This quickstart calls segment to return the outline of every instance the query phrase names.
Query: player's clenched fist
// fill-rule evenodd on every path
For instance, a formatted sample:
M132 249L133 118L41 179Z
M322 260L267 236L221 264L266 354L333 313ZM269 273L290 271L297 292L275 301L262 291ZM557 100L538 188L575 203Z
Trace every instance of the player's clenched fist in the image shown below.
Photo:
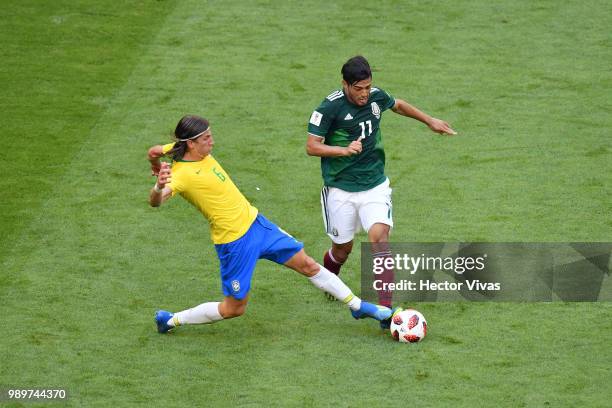
M154 176L158 176L161 166L160 162L159 161L157 162L151 162L151 175Z
M352 142L347 147L346 155L349 156L361 153L363 148L362 143L360 140L356 140Z
M159 171L157 184L160 189L164 187L165 185L171 181L171 169L169 164L165 162L162 162Z

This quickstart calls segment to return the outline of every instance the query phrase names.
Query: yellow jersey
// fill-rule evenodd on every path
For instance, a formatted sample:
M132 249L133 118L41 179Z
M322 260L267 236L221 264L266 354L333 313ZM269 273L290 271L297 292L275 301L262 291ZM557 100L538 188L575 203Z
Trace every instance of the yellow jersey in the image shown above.
M257 216L258 210L253 206L249 202L238 189L217 161L210 154L199 161L174 161L172 167L171 182L166 185L172 190L172 195L179 194L198 209L209 221L211 229L211 237L214 244L224 244L237 240L245 234ZM171 143L163 146L163 153L167 153L175 144Z

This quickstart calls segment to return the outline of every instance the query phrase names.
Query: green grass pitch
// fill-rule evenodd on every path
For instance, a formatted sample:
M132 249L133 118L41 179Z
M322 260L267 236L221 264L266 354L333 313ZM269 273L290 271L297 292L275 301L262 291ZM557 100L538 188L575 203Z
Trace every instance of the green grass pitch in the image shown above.
M612 10L605 1L467 1L409 2L383 0L375 3L294 1L65 1L5 0L0 11L2 167L0 182L0 312L3 335L0 340L0 387L56 387L68 390L69 400L52 406L227 406L610 407L612 308L610 303L441 303L417 305L431 324L427 339L418 345L397 345L371 321L354 321L340 304L327 302L303 277L262 260L255 274L250 304L246 316L214 325L185 327L170 336L157 335L152 319L156 307L179 310L220 297L217 259L203 217L179 199L158 210L147 207L147 193L153 183L144 154L150 145L167 141L179 117L190 112L210 118L216 139L215 155L244 193L266 216L305 242L307 250L318 260L329 244L322 230L318 195L321 184L318 159L305 156L306 124L313 108L340 83L339 67L350 56L363 53L374 66L374 84L451 123L460 135L450 138L433 135L423 124L388 113L382 123L390 176L394 190L394 241L612 241L611 38ZM359 256L352 256L342 275L352 288L359 288ZM1 406L28 406L15 402L0 401Z

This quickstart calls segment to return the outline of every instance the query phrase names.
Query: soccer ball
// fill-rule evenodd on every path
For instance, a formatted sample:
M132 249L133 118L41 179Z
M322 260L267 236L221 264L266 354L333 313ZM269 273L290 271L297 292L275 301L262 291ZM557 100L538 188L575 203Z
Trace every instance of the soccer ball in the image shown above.
M390 330L392 335L395 340L404 343L413 343L421 341L425 336L427 332L427 323L423 315L419 312L413 309L406 309L395 313L391 321Z

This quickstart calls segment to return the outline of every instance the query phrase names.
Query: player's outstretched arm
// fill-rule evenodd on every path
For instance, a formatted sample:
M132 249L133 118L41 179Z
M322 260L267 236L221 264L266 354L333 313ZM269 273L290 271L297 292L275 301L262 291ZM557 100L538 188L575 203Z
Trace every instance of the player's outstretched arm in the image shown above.
M149 200L149 204L153 207L158 207L169 198L171 197L172 191L169 187L165 186L171 181L171 169L169 164L163 161L160 165L160 169L157 176L157 181L153 188L150 191Z
M433 131L437 133L449 135L455 135L457 134L450 126L447 122L430 116L405 101L400 99L396 99L396 102L392 109L396 113L418 120L425 124Z

